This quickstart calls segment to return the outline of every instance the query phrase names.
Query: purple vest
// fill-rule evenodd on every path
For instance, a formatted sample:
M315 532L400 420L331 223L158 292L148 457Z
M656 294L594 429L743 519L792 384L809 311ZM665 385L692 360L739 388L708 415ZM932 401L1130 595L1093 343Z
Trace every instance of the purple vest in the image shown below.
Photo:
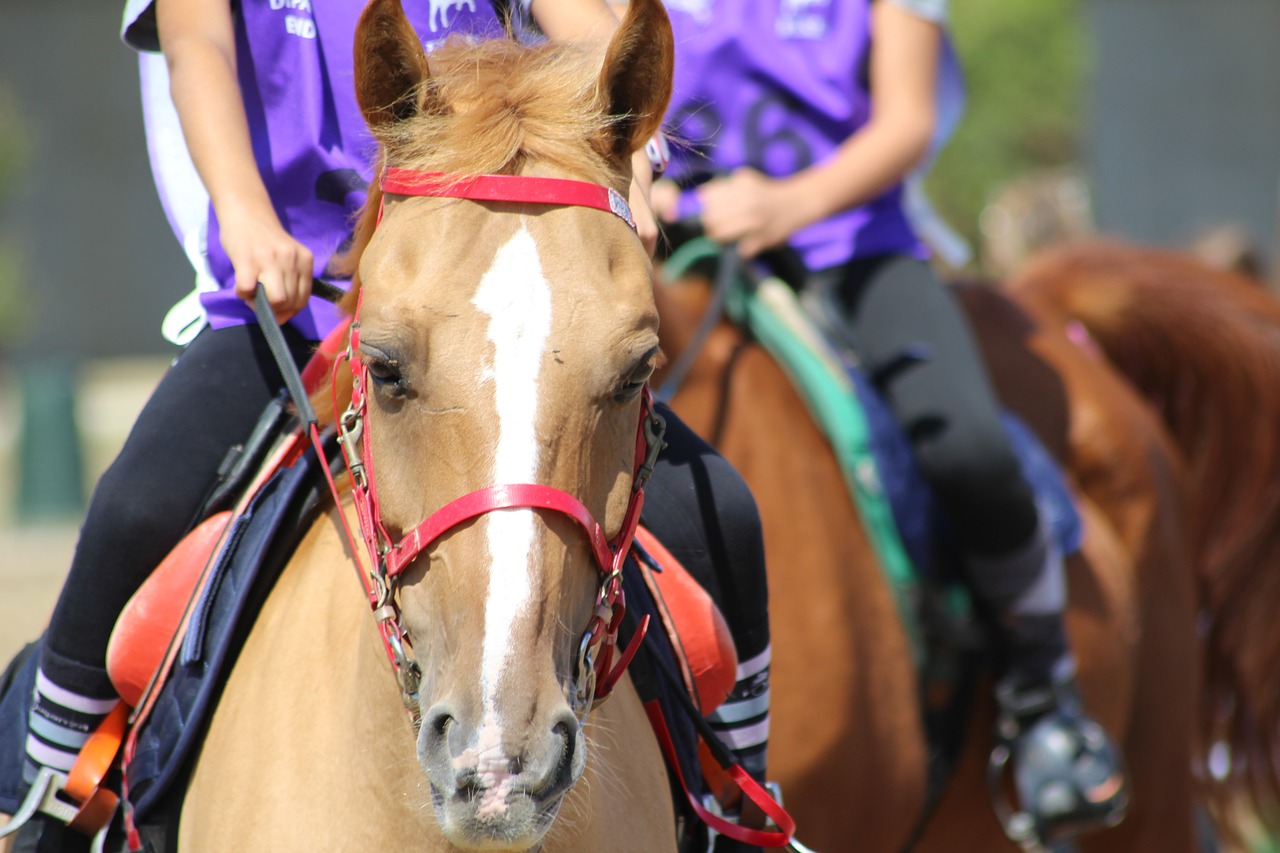
M870 35L870 0L665 0L676 39L675 88L665 127L678 139L693 147L674 146L669 175L687 184L748 165L776 178L789 175L827 158L869 118L869 95L866 80ZM922 255L926 252L911 228L902 207L901 184L862 207L845 211L796 233L790 241L812 271L833 266L857 257L903 252ZM688 193L681 213L695 213L696 203Z
M357 0L240 0L235 9L238 71L256 157L266 188L285 229L314 252L316 276L324 277L332 256L346 245L352 233L354 215L365 199L375 147L356 104L353 75L353 46L355 27L364 3ZM404 3L411 21L429 51L453 33L479 39L501 36L504 32L489 0L416 0ZM211 206L207 251L210 269L223 289L200 297L214 328L252 321L252 310L234 294L234 271L221 246L216 216ZM306 337L322 338L338 322L337 310L317 298L291 321Z

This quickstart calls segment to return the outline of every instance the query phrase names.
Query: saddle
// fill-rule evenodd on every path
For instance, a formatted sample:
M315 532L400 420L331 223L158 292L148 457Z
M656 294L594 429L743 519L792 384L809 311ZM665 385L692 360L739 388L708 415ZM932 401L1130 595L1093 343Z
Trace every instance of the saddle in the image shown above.
M760 273L752 267L731 262L729 275L718 275L713 310L722 307L727 317L763 347L786 373L838 459L845 482L898 601L899 612L915 646L917 663L923 658L920 618L916 604L931 586L954 586L958 573L947 524L915 460L908 439L872 378L822 319L825 306L807 304L788 280ZM1013 412L1003 412L1003 424L1053 535L1065 555L1078 551L1083 538L1083 524L1059 467L1031 430ZM682 244L664 264L664 278L673 281L693 269L721 263L725 249L705 238L695 237ZM655 393L666 400L674 391L665 384Z

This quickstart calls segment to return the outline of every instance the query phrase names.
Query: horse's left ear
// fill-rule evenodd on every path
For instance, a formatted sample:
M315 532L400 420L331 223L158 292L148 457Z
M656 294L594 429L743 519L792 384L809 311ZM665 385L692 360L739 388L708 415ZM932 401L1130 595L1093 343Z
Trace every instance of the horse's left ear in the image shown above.
M671 96L674 59L674 41L669 20L661 0L630 0L627 13L609 45L599 83L599 89L609 114L617 119L612 126L611 152L620 162L628 159L632 153L640 149L660 127Z
M422 109L430 109L431 104L419 104L416 99L422 85L429 77L427 60L420 40L404 12L401 0L370 0L360 18L356 29L354 51L354 70L357 100L366 121L373 130L411 116Z

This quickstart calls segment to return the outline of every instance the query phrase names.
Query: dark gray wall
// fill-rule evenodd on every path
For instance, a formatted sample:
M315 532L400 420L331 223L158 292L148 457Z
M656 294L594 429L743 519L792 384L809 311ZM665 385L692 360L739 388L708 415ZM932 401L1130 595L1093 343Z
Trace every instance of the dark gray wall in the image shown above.
M1270 258L1275 258L1280 177L1280 7L1279 0L1092 0L1091 12L1097 52L1092 94L1093 111L1088 153L1099 227L1145 241L1168 243L1180 242L1204 227L1234 220L1246 226Z
M139 100L136 55L117 38L123 0L0 0L0 80L16 98L21 122L29 138L28 159L14 192L0 200L0 236L20 247L24 286L36 303L32 321L19 337L0 346L19 358L62 356L75 358L172 350L159 334L159 324L167 308L193 286L193 276L170 231L157 198L147 162Z

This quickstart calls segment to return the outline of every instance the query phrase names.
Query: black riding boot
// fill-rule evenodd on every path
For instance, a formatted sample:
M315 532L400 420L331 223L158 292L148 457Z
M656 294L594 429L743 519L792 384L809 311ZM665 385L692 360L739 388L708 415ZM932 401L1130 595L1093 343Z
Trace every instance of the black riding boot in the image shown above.
M998 745L992 759L993 767L1007 759L1011 769L1018 802L1016 811L1004 821L1006 833L1016 842L1034 838L1047 846L1065 841L1081 834L1118 824L1124 818L1130 798L1122 756L1105 731L1084 709L1073 677L1069 676L1046 684L1018 686L1007 678L996 685Z
M1000 770L1010 767L1018 803L1001 818L1008 836L1018 842L1034 839L1047 846L1120 822L1128 806L1128 787L1121 753L1101 726L1084 710L1075 681L1075 661L1067 643L1063 615L1066 597L1063 560L1055 544L1039 530L1030 546L1004 558L969 561L973 589L990 611L999 614L995 631L1002 672L995 691L998 708L996 748L992 756L992 796L1001 802Z

